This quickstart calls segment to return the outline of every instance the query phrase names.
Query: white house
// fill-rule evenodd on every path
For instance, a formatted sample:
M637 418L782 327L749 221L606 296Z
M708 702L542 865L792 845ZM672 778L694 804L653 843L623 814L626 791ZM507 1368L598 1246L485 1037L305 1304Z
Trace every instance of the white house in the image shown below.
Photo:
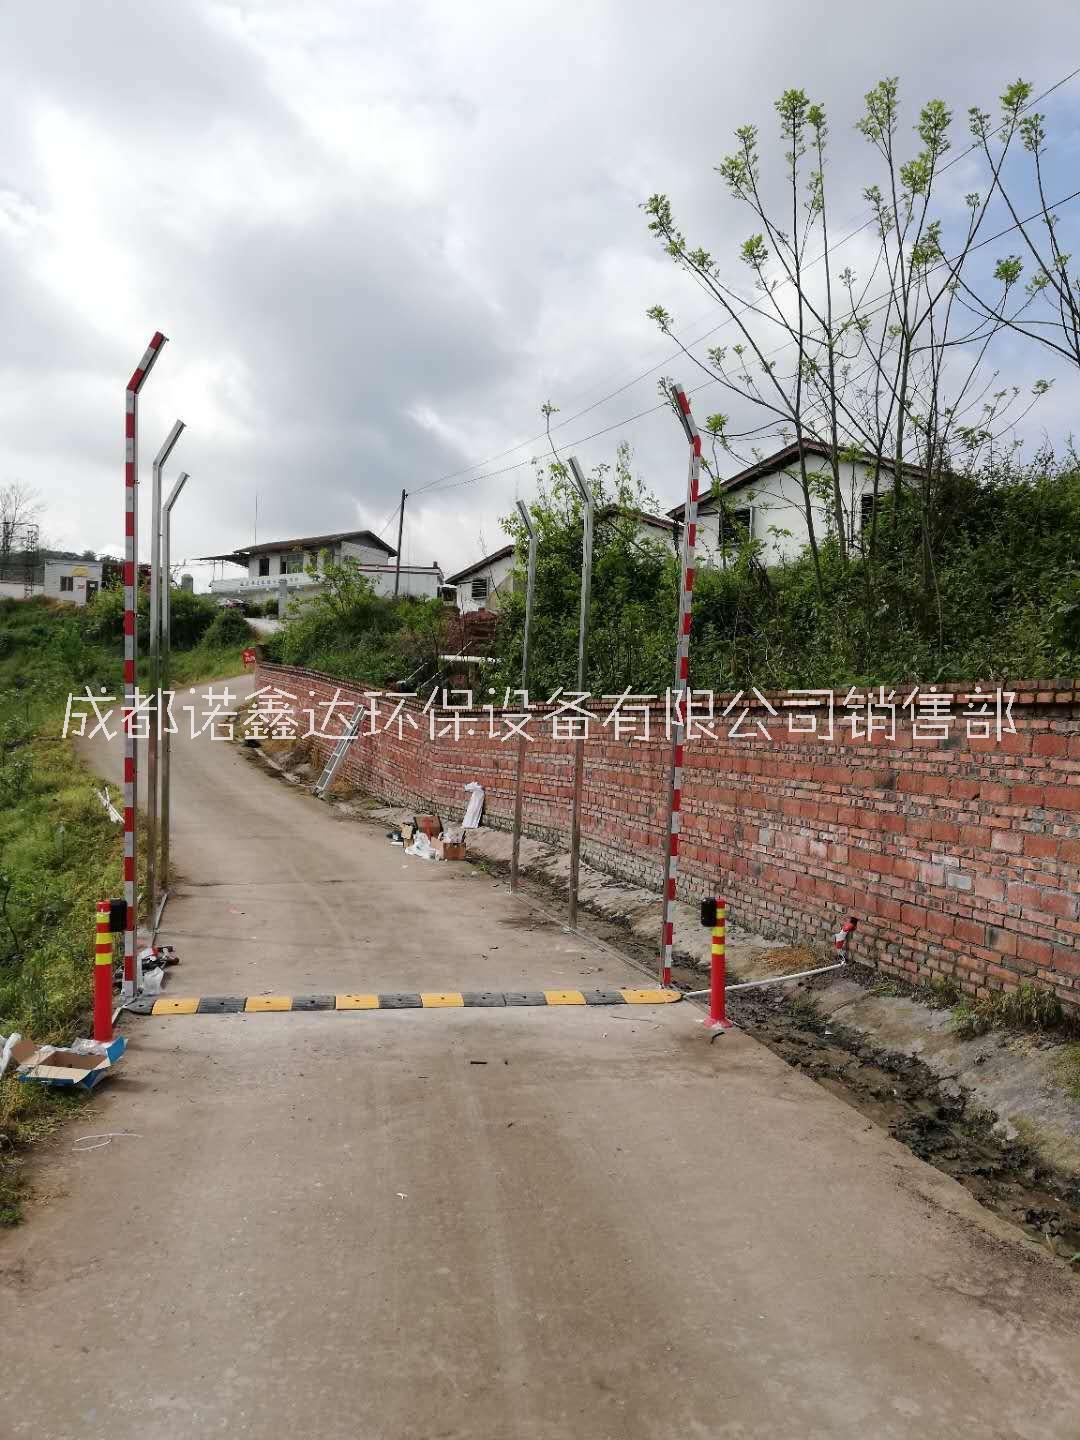
M703 563L726 564L739 541L747 536L762 544L761 557L765 565L793 559L806 547L809 537L801 482L798 444L794 442L721 482L724 507L710 494L699 505L697 548ZM840 465L841 489L848 541L857 542L863 526L868 523L873 503L873 481L869 465L861 460L843 460ZM820 482L812 481L812 489L832 488L832 474L828 447L814 440L804 440L802 446L809 477L821 476ZM823 541L832 527L832 507L825 493L814 493L811 506L816 537ZM891 490L892 475L886 471L879 476L879 495ZM681 522L685 507L680 505L667 512L674 519Z
M481 610L497 611L503 596L511 590L513 582L515 546L511 543L446 578L446 587L457 587L457 609L463 613Z
M50 598L83 607L99 590L102 577L102 561L89 561L50 560L44 563L44 595Z
M339 563L346 559L355 561L379 594L393 595L396 576L399 594L437 598L444 579L437 563L427 566L408 565L394 566L395 549L370 531L359 530L255 544L224 555L206 556L199 558L243 567L243 576L214 578L209 585L214 596L249 599L278 595L283 578L290 593L317 594L321 584L319 575L328 563Z

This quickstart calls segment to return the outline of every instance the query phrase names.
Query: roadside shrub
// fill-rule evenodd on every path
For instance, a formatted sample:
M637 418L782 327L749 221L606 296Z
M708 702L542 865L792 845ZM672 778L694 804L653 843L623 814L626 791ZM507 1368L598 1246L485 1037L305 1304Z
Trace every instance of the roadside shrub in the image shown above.
M209 596L174 588L170 592L170 630L173 649L189 649L199 644L219 614L219 608Z
M203 648L227 648L243 644L252 638L252 632L245 617L240 611L233 609L218 609L217 613L202 635L201 644Z

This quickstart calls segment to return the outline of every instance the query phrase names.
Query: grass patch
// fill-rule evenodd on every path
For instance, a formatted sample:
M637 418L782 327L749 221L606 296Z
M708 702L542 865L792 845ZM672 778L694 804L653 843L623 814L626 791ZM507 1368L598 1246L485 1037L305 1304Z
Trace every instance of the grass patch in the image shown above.
M96 901L122 893L122 831L108 816L97 794L101 782L83 765L72 743L61 738L66 697L87 687L119 695L120 648L113 634L97 635L93 626L111 622L116 597L107 597L105 616L79 617L72 609L43 602L0 601L0 1036L15 1031L52 1044L86 1032L92 1005L93 939ZM10 1075L0 1079L0 1224L16 1223L25 1191L19 1152L54 1127L82 1100L33 1085L21 1085ZM173 652L173 683L178 688L242 672L243 637L236 631L219 643L213 643L213 617L188 648Z
M1062 1047L1055 1061L1054 1071L1056 1081L1071 1099L1080 1102L1080 1042L1073 1042Z
M787 1005L787 1010L790 1016L802 1024L812 1026L822 1022L822 1014L819 1002L810 995L803 994L792 997Z
M962 1038L973 1038L993 1030L1015 1030L1042 1031L1055 1029L1062 1026L1065 1016L1061 1005L1055 994L1023 981L1015 990L994 992L981 999L962 999L953 1010L951 1025L954 1032Z

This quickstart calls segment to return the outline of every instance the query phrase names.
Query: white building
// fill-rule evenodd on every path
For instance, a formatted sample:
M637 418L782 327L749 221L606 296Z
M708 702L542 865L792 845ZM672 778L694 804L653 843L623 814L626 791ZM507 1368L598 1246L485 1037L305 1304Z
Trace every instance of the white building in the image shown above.
M697 546L702 563L727 564L741 540L748 537L761 543L761 559L767 566L794 559L807 546L809 538L801 481L798 443L794 442L720 483L729 522L725 524L722 507L713 495L704 496L699 506ZM869 465L862 461L843 460L840 465L841 491L849 542L856 543L870 515L873 501L873 482ZM832 488L830 449L821 443L807 439L802 443L809 477L821 476L820 484L812 479L812 489ZM814 493L811 506L817 540L824 540L833 526L832 506L826 496ZM884 473L879 476L879 495L891 490L891 474ZM682 521L684 504L667 512L674 520Z
M283 578L289 593L317 594L321 584L319 576L327 564L354 560L379 594L393 595L397 576L399 594L436 598L443 583L442 571L436 562L429 566L400 565L399 573L393 562L397 550L366 529L263 543L239 548L230 554L199 557L240 567L247 573L239 576L224 576L211 580L210 591L214 596L244 599L270 598L278 594Z
M515 546L510 544L448 577L445 582L447 587L457 587L457 609L463 613L481 610L498 611L502 597L511 592L513 582Z
M99 590L102 577L102 561L83 561L51 560L44 563L44 593L46 597L83 607Z

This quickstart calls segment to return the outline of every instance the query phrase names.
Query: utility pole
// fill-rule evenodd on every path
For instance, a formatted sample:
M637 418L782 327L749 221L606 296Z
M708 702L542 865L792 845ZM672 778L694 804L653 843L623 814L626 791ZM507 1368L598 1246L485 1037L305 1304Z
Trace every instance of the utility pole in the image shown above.
M403 529L404 509L407 493L403 487L401 494L397 546L395 561L395 570L394 593L395 599L399 593L401 552Z

